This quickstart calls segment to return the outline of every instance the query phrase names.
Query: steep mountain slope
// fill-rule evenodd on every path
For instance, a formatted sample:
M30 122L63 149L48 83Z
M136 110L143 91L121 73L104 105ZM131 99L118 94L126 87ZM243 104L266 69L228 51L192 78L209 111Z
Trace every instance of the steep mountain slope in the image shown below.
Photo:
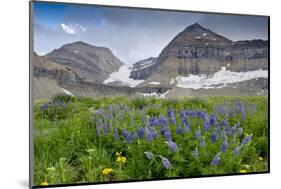
M83 42L79 41L73 43L67 44L58 49L56 49L46 55L46 58L61 65L65 65L69 67L73 71L82 79L86 81L93 82L100 82L107 78L109 74L113 72L118 70L123 63L112 53L110 49L103 47L99 47L90 45Z
M139 86L144 86L152 82L157 82L164 86L171 86L177 83L172 81L179 76L200 75L204 74L210 76L219 71L224 67L228 70L235 72L243 72L252 71L260 69L267 70L268 68L268 42L263 40L241 41L234 42L203 27L197 23L189 26L177 35L161 52L154 65L147 73L151 73L146 75L148 79ZM142 75L142 71L140 69L139 73L131 74L133 78L137 78L137 75Z
M67 91L61 86L63 85L72 84L76 83L80 81L80 78L73 72L68 68L63 65L62 65L52 62L44 57L39 56L35 53L34 52L32 64L33 62L33 76L34 76L32 80L33 92L33 99L36 100L44 98L48 98L56 94L60 93L64 93Z
M100 82L89 82L84 80L75 72L71 68L66 65L62 65L51 61L47 59L43 56L38 56L35 52L32 60L33 72L32 87L33 91L32 95L34 100L45 99L49 98L59 93L63 93L70 94L76 96L101 97L105 96L126 95L134 95L138 93L164 93L169 89L155 86L151 87L138 87L134 88L127 86L119 86L108 84L104 84Z

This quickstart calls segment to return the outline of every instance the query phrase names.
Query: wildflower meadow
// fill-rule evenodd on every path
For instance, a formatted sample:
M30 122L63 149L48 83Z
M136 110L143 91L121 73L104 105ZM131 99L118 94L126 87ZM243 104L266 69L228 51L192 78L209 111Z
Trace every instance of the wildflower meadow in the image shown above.
M186 177L195 177L217 175L268 172L268 136L269 132L268 119L268 97L257 96L241 97L192 97L177 99L165 99L142 97L110 97L97 99L74 97L66 95L58 95L49 100L36 102L34 106L34 151L35 185L50 185L76 183L94 183L133 180L142 180Z

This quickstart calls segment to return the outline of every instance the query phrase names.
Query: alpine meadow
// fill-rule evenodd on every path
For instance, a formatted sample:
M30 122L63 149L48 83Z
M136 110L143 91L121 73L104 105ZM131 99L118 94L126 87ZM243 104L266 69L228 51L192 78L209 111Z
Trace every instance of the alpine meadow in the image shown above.
M269 17L259 16L196 12L130 8L98 5L85 5L62 3L32 2L33 33L34 43L32 47L30 67L32 92L31 97L31 163L32 187L65 186L69 185L90 184L214 176L239 175L269 172L269 120L269 49L268 32Z

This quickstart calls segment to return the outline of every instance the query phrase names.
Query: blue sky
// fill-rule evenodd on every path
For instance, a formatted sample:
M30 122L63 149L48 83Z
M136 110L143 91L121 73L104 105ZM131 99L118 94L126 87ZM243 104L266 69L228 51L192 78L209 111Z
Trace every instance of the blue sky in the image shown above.
M35 52L41 55L45 54L67 43L78 41L83 41L96 46L104 46L110 48L117 57L125 63L133 63L139 60L153 56L158 56L162 49L180 32L190 25L196 22L209 29L234 41L240 40L263 39L267 39L268 34L267 21L267 17L229 15L213 14L208 14L185 12L178 12L154 10L134 9L119 8L95 6L91 5L66 4L39 2L34 2L34 44Z

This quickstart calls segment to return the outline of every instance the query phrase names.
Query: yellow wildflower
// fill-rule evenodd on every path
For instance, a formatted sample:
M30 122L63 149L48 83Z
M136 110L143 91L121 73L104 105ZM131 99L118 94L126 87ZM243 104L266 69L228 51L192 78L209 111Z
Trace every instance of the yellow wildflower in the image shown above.
M118 163L126 163L127 160L126 157L122 156L118 156L116 160Z
M246 169L242 169L238 172L243 173L247 173L247 170Z
M48 182L46 181L43 182L39 185L44 186L48 186Z
M117 152L114 154L118 157L122 155L122 152Z
M107 176L107 175L111 174L113 170L111 169L113 168L105 168L102 170L102 174Z
M261 161L265 160L262 158L264 157L262 157L257 158Z

